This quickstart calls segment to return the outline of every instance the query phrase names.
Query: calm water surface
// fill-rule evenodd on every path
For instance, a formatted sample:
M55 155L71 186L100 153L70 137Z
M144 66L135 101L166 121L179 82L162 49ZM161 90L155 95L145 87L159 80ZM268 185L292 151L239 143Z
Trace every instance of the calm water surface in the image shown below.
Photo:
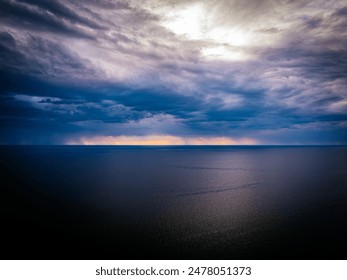
M345 259L347 250L347 147L143 147L27 146L15 147L1 146L0 151L1 173L1 210L2 240L5 245L0 254L3 259L198 259Z

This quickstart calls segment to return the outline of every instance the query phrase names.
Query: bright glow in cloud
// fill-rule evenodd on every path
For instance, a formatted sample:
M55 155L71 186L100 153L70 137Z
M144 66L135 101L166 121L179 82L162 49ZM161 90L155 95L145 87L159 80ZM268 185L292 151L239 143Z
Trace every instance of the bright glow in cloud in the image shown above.
M167 13L167 19L164 23L164 27L165 26L175 33L179 35L184 35L191 39L202 39L204 36L204 23L206 16L204 8L202 4L198 3L177 11L171 11Z
M256 140L248 138L235 139L228 137L183 137L167 135L159 135L137 136L105 136L85 137L75 140L70 140L65 144L72 145L254 145L259 143Z
M176 10L166 11L166 19L162 24L176 34L185 36L189 39L198 40L207 40L213 42L230 44L234 46L242 46L249 45L254 39L254 33L252 38L252 35L249 31L238 26L232 27L233 28L218 25L217 21L218 19L211 13L208 10L202 3L198 3Z
M271 41L266 34L253 31L239 25L233 26L224 26L218 23L218 17L209 11L208 7L202 3L196 3L186 7L167 11L159 11L162 13L166 14L166 20L164 20L162 24L167 28L176 34L183 36L187 39L204 41L208 45L200 49L202 56L208 59L227 60L245 60L251 57L240 47L248 47L256 45L262 42L262 45ZM213 46L208 46L210 44Z

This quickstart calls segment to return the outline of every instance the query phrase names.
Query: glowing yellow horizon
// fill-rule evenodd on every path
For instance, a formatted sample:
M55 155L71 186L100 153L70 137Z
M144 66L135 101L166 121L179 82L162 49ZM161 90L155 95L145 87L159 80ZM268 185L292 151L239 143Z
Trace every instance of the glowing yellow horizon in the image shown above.
M151 145L155 146L166 145L254 145L259 143L255 139L247 138L242 138L236 139L228 137L186 137L167 135L158 135L136 136L128 136L122 135L120 136L102 136L86 137L82 137L78 139L69 140L66 144L71 145Z

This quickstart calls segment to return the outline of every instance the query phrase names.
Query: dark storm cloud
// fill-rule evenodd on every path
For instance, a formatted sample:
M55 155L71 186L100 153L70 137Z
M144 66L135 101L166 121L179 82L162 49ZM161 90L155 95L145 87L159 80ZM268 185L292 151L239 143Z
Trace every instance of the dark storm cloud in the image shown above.
M17 46L15 38L8 32L2 31L0 31L0 65L1 69L5 70L9 71L8 70L22 67L23 59L24 61L24 56L20 53L16 51Z
M27 143L63 143L74 137L100 135L133 135L166 134L184 136L215 136L246 137L257 139L263 143L314 143L346 143L347 111L347 68L346 5L341 1L157 1L147 0L140 5L135 1L73 1L13 0L1 1L0 56L1 95L0 99L2 142L20 143L25 137Z
M31 6L35 6L40 9L44 11L47 11L54 15L58 18L65 19L73 23L77 23L88 26L89 27L95 29L103 29L103 27L97 23L92 20L91 20L86 17L80 15L69 8L63 4L59 2L54 0L50 1L40 0L29 0L31 1L25 0L16 0L19 2L25 3Z
M25 41L17 40L13 35L3 30L0 34L0 59L1 63L0 68L9 75L19 75L36 76L45 79L53 79L56 77L70 77L75 76L76 78L80 75L91 75L96 72L88 67L88 59L83 59L71 50L58 43L48 39L32 35L28 36ZM3 81L3 87L6 86L7 81Z
M81 22L84 18L72 18L70 15L70 23L66 23L62 17L51 12L44 7L48 5L45 5L40 7L38 6L21 3L13 1L9 1L3 0L1 3L1 9L0 11L1 21L12 26L19 28L27 28L34 31L48 31L60 33L65 34L70 36L74 36L88 38L92 39L93 37L86 32L76 26L72 26L72 23L77 21ZM94 28L98 25L91 23L86 20L83 23ZM46 3L46 0L41 2Z

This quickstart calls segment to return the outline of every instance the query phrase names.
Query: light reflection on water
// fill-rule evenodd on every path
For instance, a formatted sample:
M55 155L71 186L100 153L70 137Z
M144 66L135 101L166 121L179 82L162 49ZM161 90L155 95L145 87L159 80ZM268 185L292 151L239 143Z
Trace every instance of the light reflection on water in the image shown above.
M8 220L15 220L25 205L29 214L25 221L39 223L53 238L58 227L65 243L59 246L68 247L74 242L83 248L87 244L100 252L100 258L190 258L290 258L295 254L301 254L302 258L320 258L313 246L318 242L323 250L319 251L326 258L333 256L338 257L336 249L346 231L347 174L344 164L347 154L347 147L220 147L180 148L82 147L18 147L14 148L1 148L3 176L8 183L7 187L16 188L16 194L7 192L7 206L15 204L17 211L11 212L6 208ZM115 255L110 254L113 248L124 248ZM22 204L18 203L18 196L22 193ZM89 250L89 256L93 256L93 250Z

